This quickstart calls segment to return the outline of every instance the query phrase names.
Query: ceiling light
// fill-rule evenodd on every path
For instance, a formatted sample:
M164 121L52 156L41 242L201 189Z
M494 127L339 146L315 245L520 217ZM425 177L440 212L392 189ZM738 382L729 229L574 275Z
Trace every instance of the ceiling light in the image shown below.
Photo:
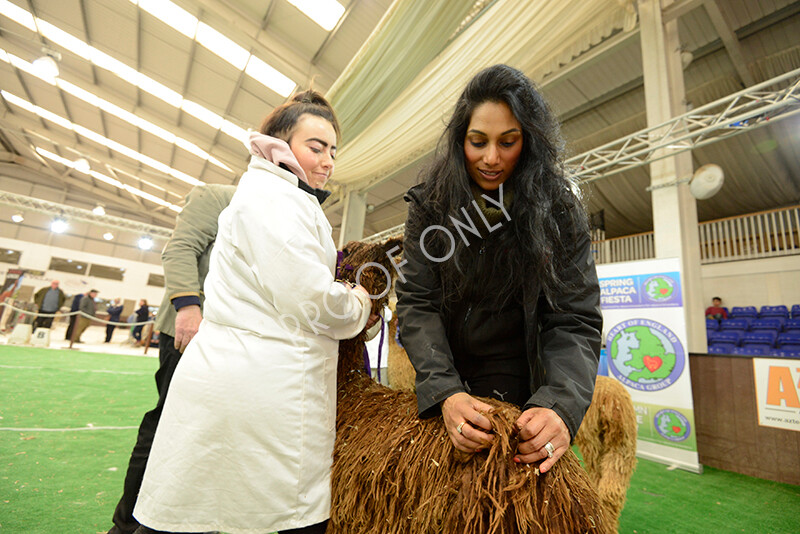
M293 91L296 86L295 82L255 56L251 56L245 69L247 74L266 87L271 89L283 97L287 97Z
M38 32L47 39L97 66L110 71L125 81L134 85L176 108L180 108L183 101L182 95L95 48L78 38L39 18L33 17L30 13L6 0L0 0L0 13L36 32L38 26ZM151 4L171 4L170 9L181 10L185 15L170 16L162 20L182 33L187 33L179 27L175 27L170 21L185 18L190 21L193 17L167 0L147 1L142 0L142 8L150 12ZM249 58L249 52L245 58L235 52L231 57L235 60L220 55L225 60L243 69ZM232 125L228 128L223 127L222 131L238 140L243 140L235 134L241 133L241 129ZM220 34L214 30L205 32L205 42L214 47L217 42L212 34ZM232 49L239 46L229 40ZM280 94L281 90L270 87ZM221 55L219 50L211 50ZM136 4L137 0L130 0Z
M146 251L151 249L153 246L153 240L149 236L145 236L141 238L140 238L138 242L138 247L142 250Z
M287 0L293 5L327 31L332 30L336 25L344 13L345 9L337 0Z
M198 19L183 9L168 0L130 0L134 3L138 3L138 6L142 9L191 39L194 39L197 31Z
M248 51L218 31L203 22L199 22L195 39L198 43L228 62L240 71L244 69L250 56Z
M93 178L118 188L123 189L137 196L141 197L168 208L176 212L182 211L182 208L161 199L131 186L124 184L120 181L93 170L88 172ZM36 147L36 152L42 156L55 161L71 168L74 166L74 162L39 147Z
M89 161L85 158L79 158L73 162L74 164L73 168L78 171L83 173L88 174L91 169Z
M73 123L58 115L33 104L4 90L0 90L0 94L10 103L17 105L39 116L111 149L162 172L194 186L203 184L203 182L167 165L117 142L107 138L83 126ZM74 164L69 166L74 168Z
M69 227L68 223L64 219L58 218L51 221L50 228L52 232L60 234L65 232Z
M97 205L94 209L93 207L92 213L98 216L103 216L107 213L102 205Z
M60 72L59 69L58 64L55 58L48 54L36 59L32 62L33 69L37 72L38 75L46 79L53 79L58 76Z
M24 218L22 214L15 214L11 216L11 220L16 223L20 223L24 221Z
M113 240L114 239L114 235L110 232L107 232L103 234L103 238L107 241Z

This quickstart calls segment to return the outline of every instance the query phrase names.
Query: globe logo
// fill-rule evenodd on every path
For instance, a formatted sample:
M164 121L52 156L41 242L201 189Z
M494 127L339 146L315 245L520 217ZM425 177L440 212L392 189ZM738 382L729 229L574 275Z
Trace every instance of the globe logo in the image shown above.
M650 301L662 303L670 301L675 293L675 281L670 277L663 275L658 275L646 279L643 285L643 293Z
M654 420L654 424L657 431L661 436L670 441L677 442L686 440L690 434L690 424L687 418L681 413L672 409L665 409L656 413Z
M680 376L685 366L685 351L677 336L663 324L647 319L632 319L618 324L611 329L607 337L608 364L609 372L622 383L630 388L645 391L657 391L671 386Z

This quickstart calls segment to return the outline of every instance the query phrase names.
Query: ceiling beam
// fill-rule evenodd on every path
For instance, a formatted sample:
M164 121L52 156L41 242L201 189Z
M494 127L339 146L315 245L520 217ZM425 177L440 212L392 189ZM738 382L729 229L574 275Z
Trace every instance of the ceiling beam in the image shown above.
M705 0L676 0L667 7L662 10L662 22L665 23L675 20L684 15L702 6Z
M729 19L720 8L717 0L705 0L703 4L710 19L722 41L734 67L745 87L755 85L756 81L754 77L748 68L749 62L736 34L733 30Z
M313 65L299 53L289 44L277 39L272 32L261 32L261 22L246 16L230 6L231 2L220 0L197 0L196 4L220 18L227 24L227 28L214 28L223 33L229 35L240 34L247 42L245 48L252 48L258 56L286 75L293 79L296 83L302 84L311 74L314 67L332 83L338 75L329 68L323 65ZM236 28L239 32L234 32L230 28Z
M175 194L176 198L164 197L169 201L174 203L178 198L184 197L193 186L170 176L165 175L155 170L144 169L128 164L122 159L110 158L106 155L105 151L95 147L93 143L89 142L79 144L74 142L70 136L55 130L48 130L46 134L38 133L37 121L25 117L16 113L0 112L0 127L13 131L28 138L38 138L52 143L62 148L68 148L79 154L88 156L104 165L108 165L134 177L141 176L155 185Z
M130 103L113 92L96 85L86 86L85 81L62 63L60 67L61 73L59 77L82 88L91 92L97 96L157 126L189 141L208 152L234 170L234 175L239 176L246 168L248 156L244 150L240 153L231 151L220 145L214 146L211 153L207 138L199 136L190 130L177 125L173 122L138 105L130 109ZM13 54L27 60L38 53L27 46L22 46L0 35L0 47ZM21 75L20 70L14 69ZM41 80L36 79L42 83L47 83ZM227 172L220 168L220 172Z
M37 182L46 185L53 177L50 173L45 171L45 167L37 162L22 158L22 162L18 160L13 163L0 163L0 174L28 182ZM95 198L101 198L127 212L133 214L141 214L143 210L131 210L130 206L126 206L126 201L120 197L82 181L66 175L61 177L55 177L66 184L91 194ZM176 218L150 212L147 217L153 221L159 223L168 229L173 227ZM110 216L94 216L95 220L86 222L102 223L101 218L118 219L122 218ZM129 221L140 226L146 226L150 223L137 221ZM71 209L86 211L91 215L91 211L76 207L67 206ZM14 194L0 191L0 197ZM34 199L39 203L50 203L42 199ZM159 236L164 231L160 230Z

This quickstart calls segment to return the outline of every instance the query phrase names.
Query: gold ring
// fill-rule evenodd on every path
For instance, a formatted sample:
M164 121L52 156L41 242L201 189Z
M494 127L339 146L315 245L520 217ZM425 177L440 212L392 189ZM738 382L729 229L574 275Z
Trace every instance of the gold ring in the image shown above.
M460 434L462 434L462 428L465 423L465 421L462 421L457 427L457 432Z

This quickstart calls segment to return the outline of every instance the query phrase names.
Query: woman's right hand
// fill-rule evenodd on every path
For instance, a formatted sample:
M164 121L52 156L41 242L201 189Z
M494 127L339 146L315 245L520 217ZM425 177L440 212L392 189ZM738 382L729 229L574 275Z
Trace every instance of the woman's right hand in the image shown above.
M476 399L465 392L459 392L445 399L441 404L441 409L446 429L455 448L461 451L471 453L477 452L489 446L494 437L491 433L492 425L488 418L480 412L489 413L494 409L489 405Z

